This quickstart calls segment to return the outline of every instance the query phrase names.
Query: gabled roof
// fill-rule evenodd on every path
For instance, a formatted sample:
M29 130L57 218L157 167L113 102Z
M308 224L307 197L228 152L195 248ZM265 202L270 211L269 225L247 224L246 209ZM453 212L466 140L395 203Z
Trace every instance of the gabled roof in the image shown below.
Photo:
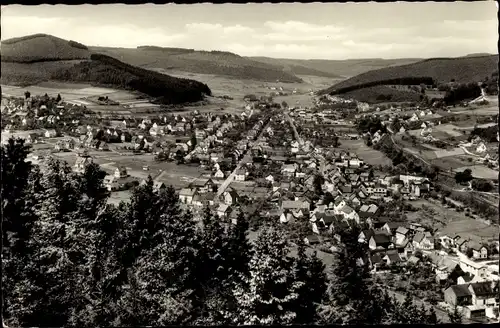
M454 293L457 297L459 297L472 296L472 295L468 288L468 284L463 284L459 285L454 285L449 287Z
M406 228L402 226L399 226L396 231L396 233L403 234L401 235L405 235L407 234L409 230Z
M486 282L471 283L470 286L476 296L488 296L493 294L492 283L488 281L484 281Z
M383 245L390 244L391 242L391 236L381 233L375 233L372 237L377 245Z
M389 252L385 255L389 258L389 260L394 263L402 262L402 261L398 253L396 252Z
M417 242L418 243L419 243L426 237L424 233L420 232L417 232L413 238L413 241Z
M193 196L195 194L196 190L197 189L188 188L184 188L180 190L179 195L186 196Z
M226 212L228 210L229 206L229 205L224 204L220 204L217 210L219 212Z

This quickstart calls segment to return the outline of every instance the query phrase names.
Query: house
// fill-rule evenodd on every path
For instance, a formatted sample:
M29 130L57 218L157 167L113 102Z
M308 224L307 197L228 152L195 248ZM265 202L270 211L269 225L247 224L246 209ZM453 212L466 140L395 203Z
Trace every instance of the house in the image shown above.
M215 172L214 177L214 178L219 179L224 179L224 177L225 177L223 172L219 169Z
M180 190L179 194L179 198L182 203L187 204L191 204L193 200L193 197L197 194L197 190L194 188L184 188Z
M124 178L129 176L127 170L124 166L120 166L114 170L114 175L117 179Z
M104 180L104 184L108 190L109 191L114 191L118 189L119 187L119 183L117 178L113 175L107 175Z
M236 204L238 203L240 198L237 192L233 189L230 190L226 191L225 191L222 196L223 200L225 204L230 205Z
M213 192L215 187L215 186L214 182L210 179L198 179L191 185L197 189L199 193L204 193Z
M386 222L382 225L381 229L387 233L387 234L394 235L397 229L401 224L402 223L392 222Z
M457 236L455 240L455 245L461 253L466 254L468 249L468 245L469 241L461 237Z
M367 204L363 205L359 208L358 214L360 218L371 218L375 216L378 210L378 206L374 204L366 205Z
M460 261L459 264L461 269L465 272L467 272L473 275L483 279L487 277L487 273L488 271L487 266L482 263L473 261L465 257L460 257Z
M294 176L296 171L298 170L297 164L293 163L295 164L287 164L283 166L282 171L283 174L289 176Z
M284 224L287 223L293 223L298 217L294 215L295 214L291 211L287 210L285 211L283 211L280 216L280 222ZM314 232L314 229L313 230Z
M92 161L91 157L87 156L79 156L77 159L73 168L74 171L78 173L84 173L86 168Z
M220 204L218 208L217 209L217 214L220 218L227 217L229 213L229 209L230 209L229 205L225 204Z
M387 234L383 233L375 233L370 237L369 242L369 248L372 250L393 248L394 246L391 239L391 236Z
M388 265L394 265L401 264L403 261L400 257L397 251L389 251L391 252L387 252L387 254L381 259Z
M316 245L320 243L321 241L319 236L315 234L311 235L310 235L304 238L304 243L309 246Z
M395 241L396 245L401 245L407 238L409 234L409 230L406 228L402 226L398 226L395 232Z
M370 230L363 230L358 237L358 242L369 242L370 239L375 233L373 229L368 229Z
M348 205L344 205L337 213L343 216L345 220L353 220L359 223L359 216L353 208Z
M400 257L406 259L410 258L412 255L414 251L414 249L413 245L410 241L409 239L404 239L400 244L396 244L395 246L397 250Z
M452 306L463 306L472 305L472 294L469 289L467 283L462 285L453 285L447 288L444 292L444 297L446 303Z
M414 236L412 242L415 248L419 249L430 250L434 249L434 238L428 234L418 231Z
M235 181L245 181L246 177L246 170L244 169L238 169L235 173Z
M159 192L161 190L166 189L166 187L165 183L159 181L155 181L153 186L153 190L156 192Z
M308 211L309 211L310 207L310 203L306 201L293 201L284 200L281 204L281 208L283 211L286 210L297 210L302 209Z
M498 305L497 297L499 297L498 282L488 281L472 283L468 284L468 289L472 295L472 305L481 306L493 306Z
M472 258L475 259L486 259L488 256L488 249L483 245L482 245L479 243L471 240L468 244L468 249L471 249L472 251Z

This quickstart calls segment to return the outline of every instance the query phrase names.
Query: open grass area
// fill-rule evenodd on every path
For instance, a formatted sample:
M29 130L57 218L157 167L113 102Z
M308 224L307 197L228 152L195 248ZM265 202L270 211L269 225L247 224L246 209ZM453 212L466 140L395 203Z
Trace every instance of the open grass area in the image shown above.
M470 165L468 166L464 166L453 169L456 171L463 171L466 169L470 169L472 172L473 177L485 179L498 179L499 173L499 171L491 169L483 165Z
M108 200L108 204L113 204L117 206L122 201L128 202L130 199L131 193L129 190L126 190L122 191L112 192Z
M435 226L441 234L446 234L452 236L459 235L465 238L469 238L480 242L482 238L486 240L490 238L498 238L498 228L487 224L479 220L474 219L465 215L465 212L458 212L454 209L445 207L437 202L425 200L422 199L411 203L412 205L417 207L431 209L430 211L421 210L414 212L410 212L406 214L410 222L416 222L429 223Z
M392 162L386 155L379 151L371 148L365 145L364 141L360 140L341 140L339 148L352 152L355 152L362 160L371 165L392 165Z

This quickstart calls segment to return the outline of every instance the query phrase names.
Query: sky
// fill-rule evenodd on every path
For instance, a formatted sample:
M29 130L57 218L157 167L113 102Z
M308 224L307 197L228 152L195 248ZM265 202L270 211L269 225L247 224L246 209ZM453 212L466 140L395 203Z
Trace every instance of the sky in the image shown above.
M280 58L307 59L406 58L457 57L473 53L498 53L497 45L498 37L497 8L495 1L478 1L480 2L412 3L401 2L381 3L238 4L155 5L151 4L133 5L116 4L90 5L45 5L33 6L11 5L1 7L1 40L38 33L44 33L79 42L91 46L101 46L134 48L143 45L227 51L233 52L243 56L262 56Z

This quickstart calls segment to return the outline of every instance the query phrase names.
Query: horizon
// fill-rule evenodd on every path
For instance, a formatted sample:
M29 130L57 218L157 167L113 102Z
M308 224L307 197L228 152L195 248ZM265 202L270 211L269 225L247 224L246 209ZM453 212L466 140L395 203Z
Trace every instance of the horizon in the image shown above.
M2 6L2 41L13 38L36 34L45 34L82 43L90 47L103 47L136 48L142 46L152 46L168 48L185 48L200 51L224 51L247 57L265 57L279 59L312 60L323 60L404 59L452 58L478 54L497 55L497 11L490 10L497 4L492 1L476 2L418 3L276 4L253 4L237 5L233 4L159 5L145 4L136 6L119 4L103 5L52 5L27 6L13 5ZM387 27L387 18L390 17L392 27ZM277 19L281 15L285 20Z

